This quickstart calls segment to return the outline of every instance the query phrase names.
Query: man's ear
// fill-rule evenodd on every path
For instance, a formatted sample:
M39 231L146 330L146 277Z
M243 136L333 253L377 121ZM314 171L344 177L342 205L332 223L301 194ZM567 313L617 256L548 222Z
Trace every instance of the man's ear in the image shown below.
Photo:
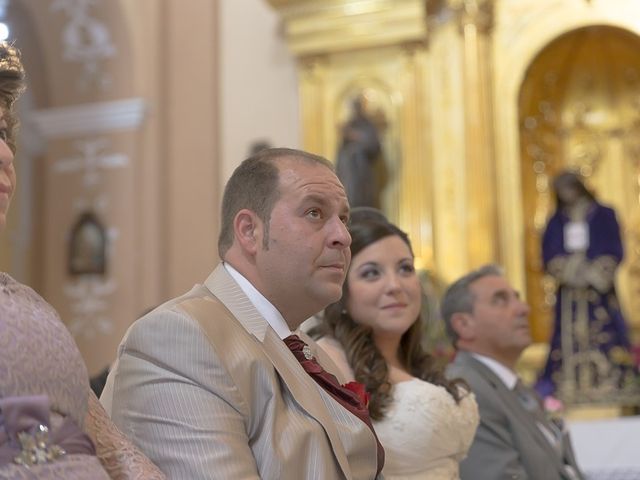
M241 209L236 215L234 219L234 234L236 239L243 250L251 255L255 255L257 252L259 244L262 241L260 233L262 228L262 223L256 213L248 209Z
M475 322L472 315L468 313L464 312L455 312L451 317L451 325L453 330L457 333L459 338L465 340L469 340L475 338Z

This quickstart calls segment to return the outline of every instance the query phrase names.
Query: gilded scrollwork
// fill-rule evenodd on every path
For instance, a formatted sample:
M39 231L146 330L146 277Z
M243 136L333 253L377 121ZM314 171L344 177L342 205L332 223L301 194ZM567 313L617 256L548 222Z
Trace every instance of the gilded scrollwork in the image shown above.
M493 27L494 17L494 0L433 0L427 2L427 10L428 20L431 26L443 23L451 19L455 19L459 23L457 24L462 32L468 26L473 26L479 31L485 33L489 33Z

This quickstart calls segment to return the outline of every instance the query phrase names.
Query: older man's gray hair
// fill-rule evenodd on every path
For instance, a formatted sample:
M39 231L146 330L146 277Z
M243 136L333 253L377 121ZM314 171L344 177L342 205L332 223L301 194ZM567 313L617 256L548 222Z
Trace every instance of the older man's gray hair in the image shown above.
M452 283L444 293L441 303L441 312L445 325L447 333L450 337L454 346L456 345L458 339L458 335L452 327L451 319L454 314L459 312L468 313L473 313L473 307L475 299L470 288L471 284L480 279L489 276L503 276L504 272L500 266L492 264L488 264L474 270Z

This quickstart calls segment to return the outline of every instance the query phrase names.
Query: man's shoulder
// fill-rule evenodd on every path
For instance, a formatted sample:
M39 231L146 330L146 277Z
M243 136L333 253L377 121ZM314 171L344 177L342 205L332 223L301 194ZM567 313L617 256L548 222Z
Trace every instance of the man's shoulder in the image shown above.
M189 292L163 303L132 323L122 339L120 347L121 350L141 349L143 351L150 348L156 351L161 346L175 350L188 345L197 337L208 343L207 336L204 327L204 322L211 323L218 329L242 329L241 325L237 322L221 301L202 285L197 284ZM207 305L207 311L202 310L203 303Z
M446 376L451 379L460 378L466 382L474 393L479 404L483 404L492 403L498 395L498 390L497 385L500 380L492 374L489 368L479 362L468 354L464 354L458 356L446 369Z
M191 290L177 297L171 299L157 306L149 311L132 323L129 331L145 330L151 328L157 327L158 325L168 321L173 321L178 318L185 318L189 316L184 307L197 300L209 297L214 301L219 302L216 298L208 293L206 288L200 284L196 284Z
M468 352L460 351L456 354L455 358L446 368L445 372L448 378L459 377L465 378L467 377L474 378L480 375L479 374L478 361L473 358Z
M164 378L186 377L198 384L210 385L213 378L218 383L230 382L245 373L247 365L257 362L266 363L251 336L227 309L222 302L201 285L197 285L189 292L158 307L134 322L125 335L119 347L117 367L120 376L127 375L136 377L140 371L151 371Z
M467 382L472 387L476 387L480 384L486 383L475 366L467 363L455 362L451 362L447 367L445 371L446 376L451 379L461 378Z

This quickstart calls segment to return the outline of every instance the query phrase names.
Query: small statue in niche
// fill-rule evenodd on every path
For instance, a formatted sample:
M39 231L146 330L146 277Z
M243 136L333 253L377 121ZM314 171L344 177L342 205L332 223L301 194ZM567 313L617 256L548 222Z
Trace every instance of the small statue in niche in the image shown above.
M69 246L68 268L70 275L99 274L103 276L106 272L106 230L93 212L84 212L77 220L71 231Z
M368 114L366 110L366 98L361 94L356 96L352 102L352 115L346 123L341 128L342 139L337 153L336 172L345 188L351 207L369 207L380 208L380 203L379 197L380 191L376 176L376 165L381 159L381 144L378 129L374 120Z

